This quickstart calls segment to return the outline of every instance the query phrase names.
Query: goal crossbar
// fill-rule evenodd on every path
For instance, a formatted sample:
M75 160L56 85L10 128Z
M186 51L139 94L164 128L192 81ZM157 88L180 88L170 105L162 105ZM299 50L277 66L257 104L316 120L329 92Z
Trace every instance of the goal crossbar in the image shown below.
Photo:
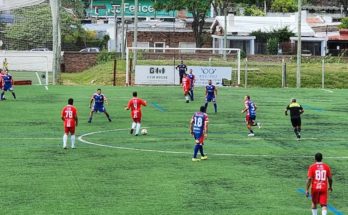
M238 87L240 84L240 76L241 62L240 64L241 56L241 50L238 48L193 48L165 47L166 48L160 47L127 47L126 50L126 85L129 85L130 82L129 77L129 58L130 50L136 50L134 51L141 50L192 50L196 51L194 50L200 51L198 50L205 51L226 51L228 52L233 51L237 51L237 81Z

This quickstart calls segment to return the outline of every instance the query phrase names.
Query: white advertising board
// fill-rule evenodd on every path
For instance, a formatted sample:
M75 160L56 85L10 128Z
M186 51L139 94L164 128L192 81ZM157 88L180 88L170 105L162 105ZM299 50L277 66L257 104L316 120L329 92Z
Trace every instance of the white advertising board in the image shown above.
M179 79L178 75L174 76L178 73L176 72L174 66L157 66L141 65L137 65L135 68L135 84L144 85L170 85L179 84Z
M208 84L208 80L212 80L213 84L217 86L222 86L222 80L224 79L231 80L232 74L232 67L213 67L193 66L188 66L188 72L191 68L195 77L196 81L195 82L195 86L205 86Z
M135 85L179 85L179 73L174 66L162 66L140 65L135 66ZM222 80L224 79L231 80L232 74L232 67L215 67L193 66L188 66L187 74L191 68L196 79L195 86L207 86L208 80L212 80L213 84L217 86L222 86Z

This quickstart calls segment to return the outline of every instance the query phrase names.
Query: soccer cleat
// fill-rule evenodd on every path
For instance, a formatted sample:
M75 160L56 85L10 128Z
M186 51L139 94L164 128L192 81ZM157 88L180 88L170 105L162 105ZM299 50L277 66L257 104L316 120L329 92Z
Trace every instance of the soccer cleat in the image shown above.
M91 123L91 119L87 121L89 122L87 123Z
M254 133L250 133L249 132L248 137L252 137L256 135Z
M76 149L76 147L71 147L72 149Z
M186 103L189 103L189 100L186 100Z
M135 136L139 136L139 134L135 134Z
M200 161L200 159L196 158L192 158L192 161L195 162Z
M257 124L257 125L259 129L263 126L262 125L259 121Z
M202 155L201 160L207 160L208 158L208 156L206 155L204 156L203 157Z
M66 150L67 148L68 147L64 147L62 148Z
M135 129L130 129L130 134L133 134L134 130Z
M111 118L108 118L108 121L111 122L112 122Z

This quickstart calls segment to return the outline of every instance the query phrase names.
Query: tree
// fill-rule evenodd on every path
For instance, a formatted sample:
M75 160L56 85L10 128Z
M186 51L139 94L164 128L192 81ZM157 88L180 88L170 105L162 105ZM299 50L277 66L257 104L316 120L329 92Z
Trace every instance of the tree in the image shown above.
M343 18L341 19L341 23L338 27L340 28L338 29L348 29L348 17Z
M285 13L289 12L293 12L297 10L297 5L295 1L296 0L274 0L271 7L273 11L277 12L281 12Z
M72 10L76 16L80 18L84 18L85 16L85 3L83 1L79 0L61 0L62 7L72 9Z
M203 27L205 23L206 15L210 9L211 4L213 0L161 0L157 0L155 4L155 8L158 9L164 9L168 11L171 10L178 10L185 9L190 13L192 14L193 20L192 24L192 28L196 41L196 47L202 47L204 42L204 36Z
M265 15L264 11L260 10L256 5L253 5L250 7L245 8L245 10L244 15L249 16L265 16Z
M225 10L229 7L231 7L231 6L234 1L232 0L214 0L213 2L212 0L212 5L214 9L214 13L218 16L223 16L225 14Z
M24 50L35 48L39 46L46 46L51 45L52 37L52 20L50 8L48 4L41 4L35 6L18 9L14 11L15 20L16 20L14 24L8 25L5 29L5 36L7 40L17 41L9 43L9 49ZM81 24L69 13L66 10L62 9L60 13L61 13L61 28L62 38L81 28Z

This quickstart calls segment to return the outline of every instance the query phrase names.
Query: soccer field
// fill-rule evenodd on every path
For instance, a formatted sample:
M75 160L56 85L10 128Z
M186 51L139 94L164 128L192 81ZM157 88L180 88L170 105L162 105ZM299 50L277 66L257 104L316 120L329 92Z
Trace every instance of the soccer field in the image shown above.
M113 121L109 123L103 114L96 114L91 124L87 123L90 97L97 87L48 86L48 90L41 86L24 86L15 88L18 100L13 100L11 94L7 94L7 100L0 102L0 161L2 166L0 176L0 214L177 214L190 214L204 215L217 214L304 215L311 214L310 201L303 194L308 166L314 162L314 154L319 151L323 153L325 162L331 166L334 180L333 189L329 199L330 209L329 214L348 214L348 183L347 110L348 90L294 89L261 89L219 88L217 100L218 104L218 113L214 115L212 103L208 106L209 124L209 136L205 143L205 151L210 159L205 161L191 162L194 143L188 131L189 121L193 114L204 103L204 88L195 89L196 101L185 104L181 87L102 87L102 92L107 96L110 104L106 107ZM73 97L78 111L79 119L77 149L62 150L63 123L60 118L60 110L66 105L68 97ZM148 106L143 108L143 127L147 127L148 135L135 137L129 134L131 122L129 111L123 110L134 90L138 91L138 96L148 101ZM257 120L263 123L263 127L255 130L255 137L247 137L247 131L241 111L243 107L243 96L249 94L258 107ZM284 109L294 96L305 109L303 117L302 141L297 142L289 119L284 114Z

